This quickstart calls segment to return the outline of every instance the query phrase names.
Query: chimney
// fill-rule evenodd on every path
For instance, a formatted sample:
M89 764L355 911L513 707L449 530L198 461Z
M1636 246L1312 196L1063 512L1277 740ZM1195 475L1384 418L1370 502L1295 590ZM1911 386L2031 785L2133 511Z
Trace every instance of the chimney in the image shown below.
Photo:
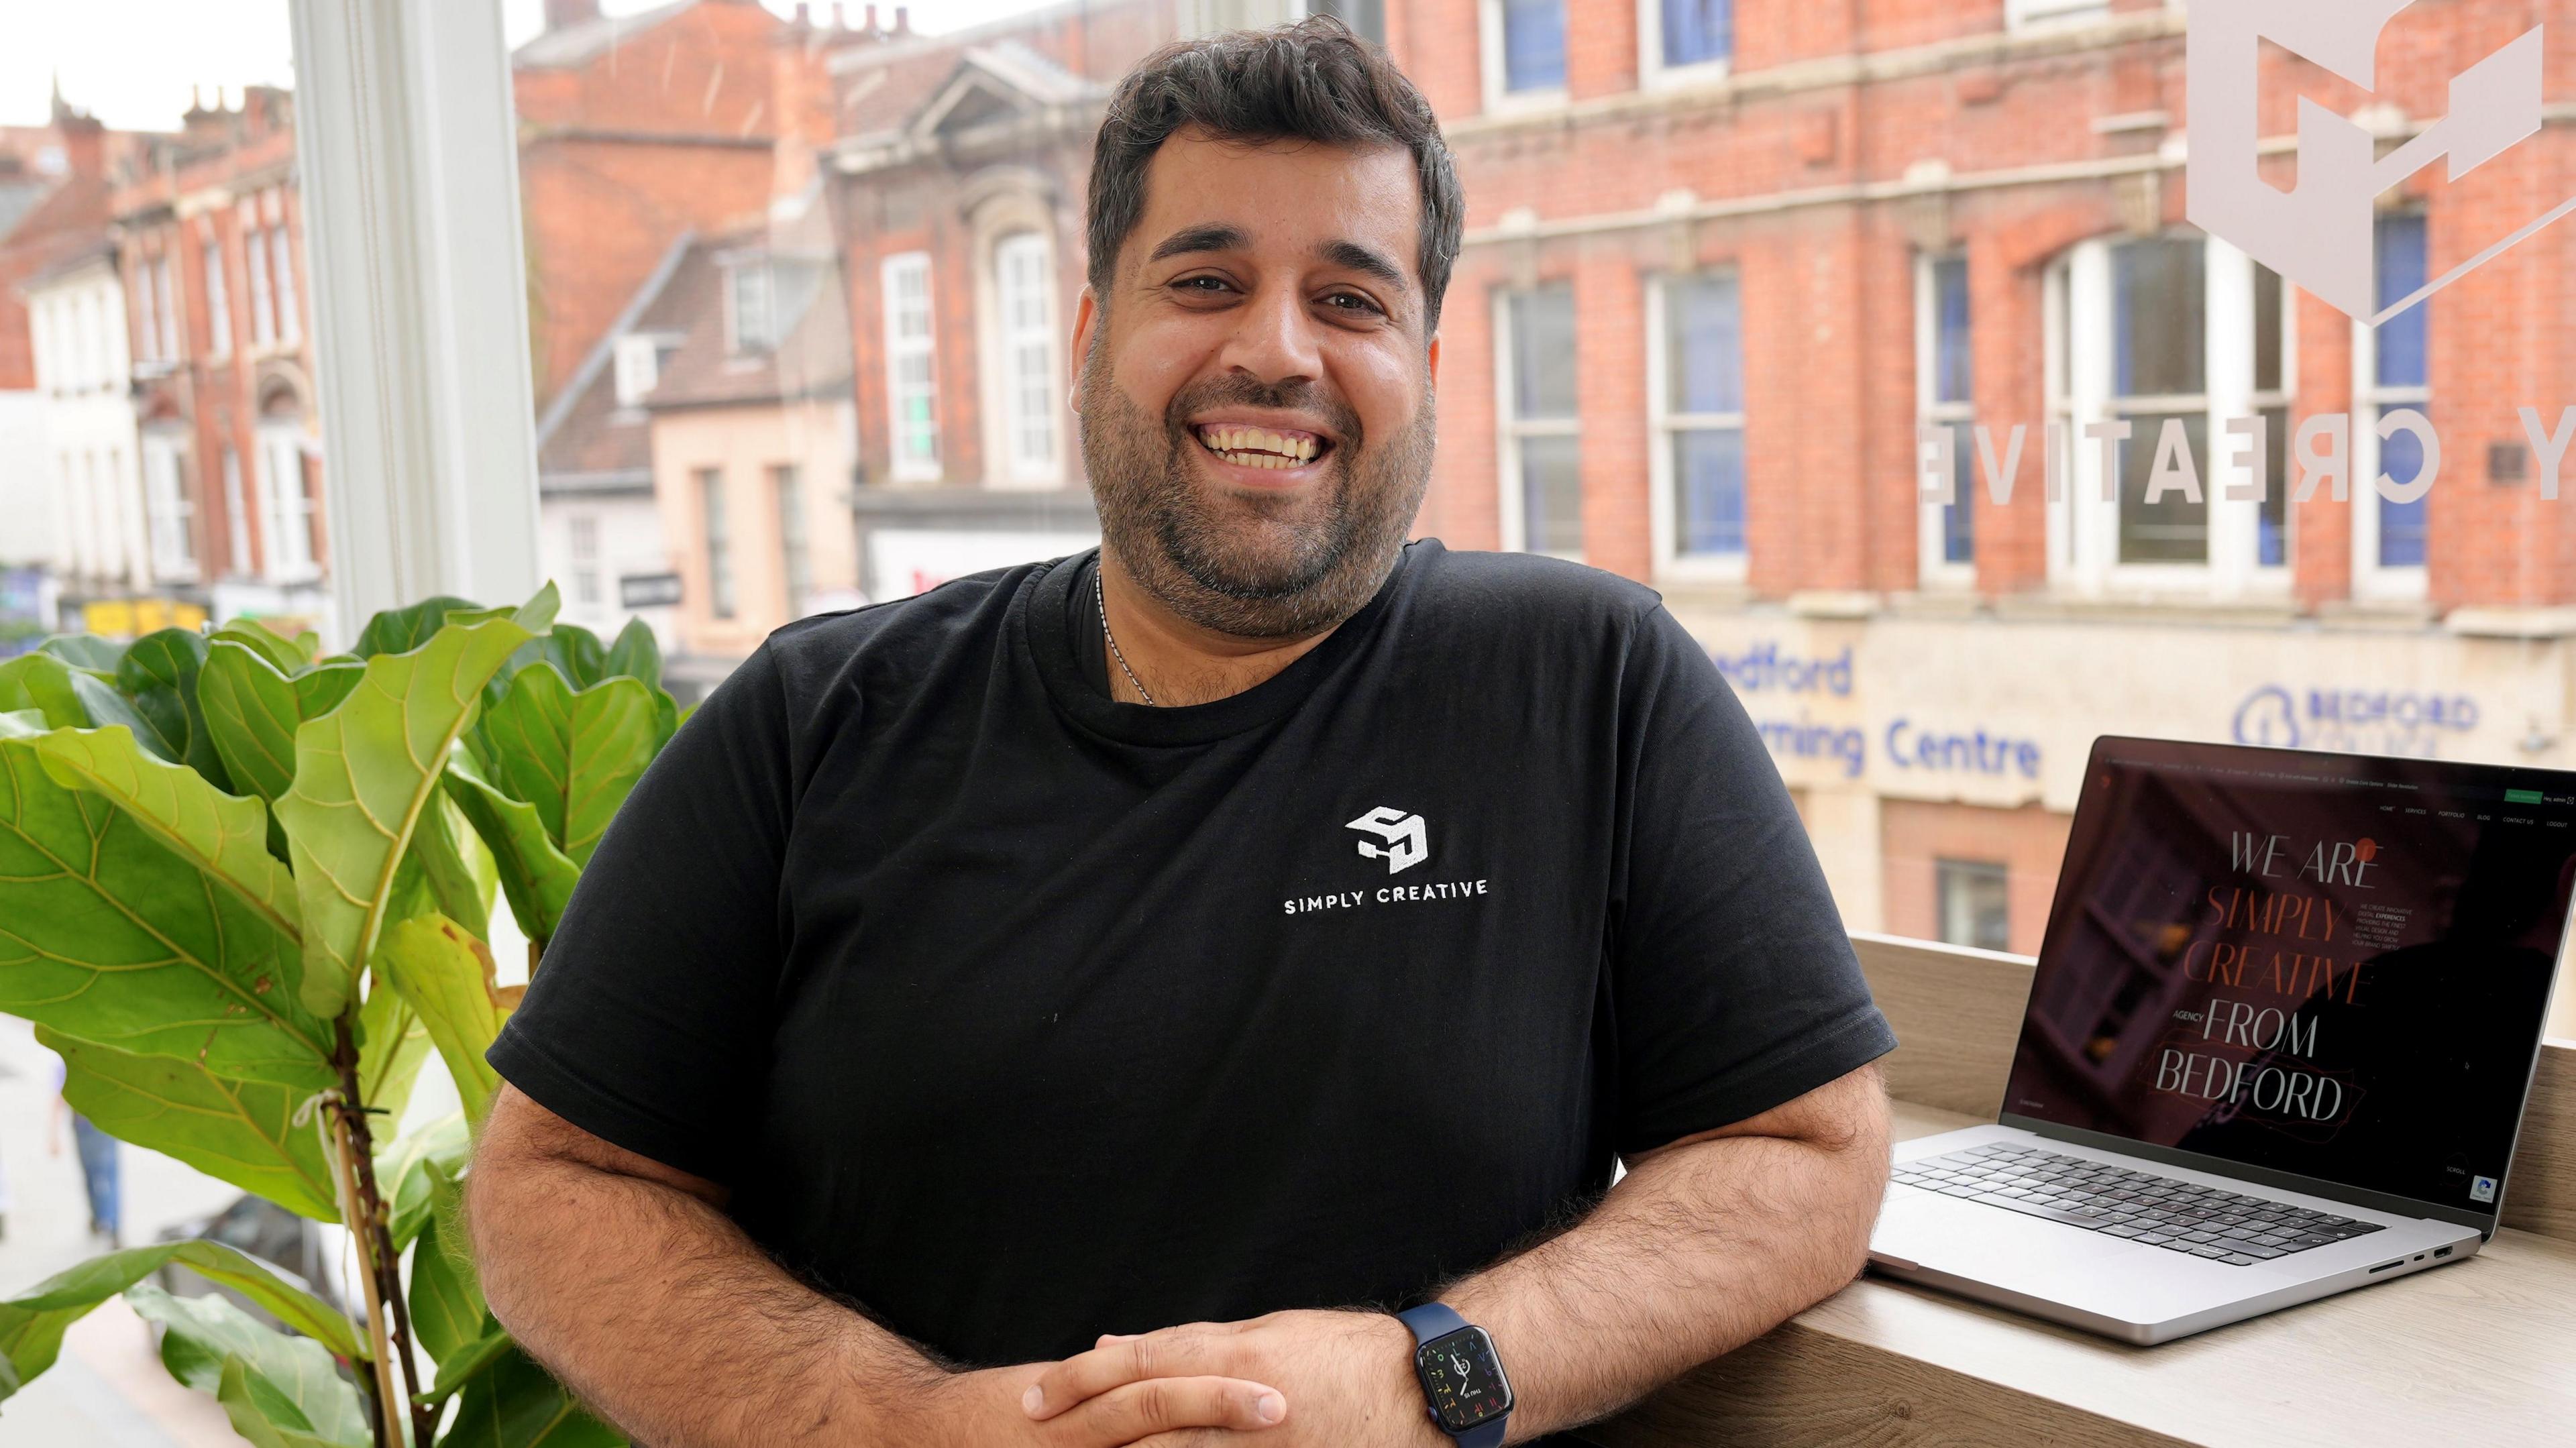
M836 32L842 32L847 30L844 4L839 0L834 0L831 9L831 27Z
M544 0L545 29L550 33L600 18L599 0Z
M907 37L912 33L909 21L909 6L897 4L894 8L894 26L891 34L898 38Z
M878 6L873 3L865 5L863 33L872 39L881 35L878 18Z

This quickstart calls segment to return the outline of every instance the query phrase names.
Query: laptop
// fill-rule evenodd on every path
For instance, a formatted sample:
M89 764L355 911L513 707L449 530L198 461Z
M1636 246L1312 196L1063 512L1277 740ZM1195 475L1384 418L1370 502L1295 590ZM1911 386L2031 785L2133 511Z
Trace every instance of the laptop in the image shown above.
M2576 886L2576 774L2539 769L2110 737L2092 748L1998 1122L1901 1144L1870 1254L1874 1271L2146 1345L2469 1258L2495 1230Z

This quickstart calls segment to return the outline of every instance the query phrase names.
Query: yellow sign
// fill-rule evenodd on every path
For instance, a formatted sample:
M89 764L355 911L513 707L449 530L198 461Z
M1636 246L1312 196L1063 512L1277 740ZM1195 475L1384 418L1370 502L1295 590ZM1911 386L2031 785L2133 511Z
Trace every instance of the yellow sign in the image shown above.
M156 598L99 600L82 606L83 630L103 636L132 638L171 627L201 632L208 618L203 606L185 601Z

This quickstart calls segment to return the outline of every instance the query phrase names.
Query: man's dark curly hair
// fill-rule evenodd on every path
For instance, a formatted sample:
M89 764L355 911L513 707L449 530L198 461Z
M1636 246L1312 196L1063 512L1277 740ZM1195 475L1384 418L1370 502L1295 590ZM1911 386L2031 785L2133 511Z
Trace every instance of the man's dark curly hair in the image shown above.
M1243 141L1303 140L1344 147L1399 146L1409 151L1416 165L1421 196L1418 266L1425 294L1426 336L1436 333L1442 300L1461 242L1464 202L1448 150L1430 106L1381 49L1357 38L1336 18L1313 17L1293 25L1221 34L1164 47L1127 76L1116 90L1096 139L1088 206L1089 282L1105 302L1119 250L1142 216L1148 167L1160 146L1177 131L1196 127L1220 139Z

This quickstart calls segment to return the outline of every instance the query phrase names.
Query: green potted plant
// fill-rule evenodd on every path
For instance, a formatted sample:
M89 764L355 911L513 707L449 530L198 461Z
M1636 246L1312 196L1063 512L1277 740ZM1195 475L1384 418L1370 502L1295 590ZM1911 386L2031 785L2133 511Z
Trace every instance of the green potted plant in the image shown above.
M0 666L0 1010L25 1017L67 1064L65 1099L99 1127L350 1234L363 1313L344 1315L271 1266L211 1240L165 1243L98 1256L0 1304L0 1401L51 1364L72 1321L116 1293L162 1329L162 1358L177 1379L216 1396L236 1430L260 1448L617 1444L490 1317L465 1254L456 1192L497 1079L482 1057L517 997L499 985L487 942L496 895L505 898L536 965L600 833L680 720L649 629L633 622L610 643L554 619L553 585L519 608L486 608L444 597L373 617L350 652L319 658L313 634L290 641L255 623L153 633L122 647L92 636L60 636ZM398 1136L416 1076L434 1052L455 1083L461 1111ZM149 1281L167 1263L238 1291L294 1331L276 1331L221 1297L172 1298Z

